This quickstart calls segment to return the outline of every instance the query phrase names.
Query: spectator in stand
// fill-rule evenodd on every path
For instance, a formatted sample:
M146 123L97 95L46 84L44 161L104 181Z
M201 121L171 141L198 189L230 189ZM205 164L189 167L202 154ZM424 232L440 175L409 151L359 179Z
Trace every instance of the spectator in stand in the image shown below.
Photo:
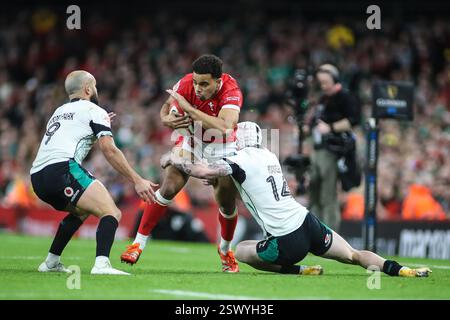
M363 115L370 115L371 102L370 91L372 82L378 79L415 81L415 123L381 122L379 177L381 204L390 213L384 217L402 217L401 205L416 176L430 175L433 182L427 195L438 203L448 218L450 202L450 57L448 46L450 26L443 18L418 19L406 24L383 17L383 29L374 34L361 25L360 18L350 19L339 26L328 20L298 19L267 15L264 11L252 13L251 24L244 13L202 24L176 12L147 13L143 10L130 16L112 8L105 13L94 7L83 13L83 27L81 31L67 30L64 20L55 20L55 12L42 11L37 8L21 8L19 15L9 15L2 11L0 17L0 204L4 206L16 178L28 172L37 145L36 140L44 132L45 120L65 99L62 82L69 71L80 68L95 73L102 92L100 105L118 114L114 125L118 144L127 154L142 174L152 180L160 179L159 157L171 144L171 131L154 121L166 96L164 89L171 87L182 74L188 72L192 58L206 52L212 52L222 57L229 73L235 74L244 92L245 102L241 115L241 119L261 123L263 128L280 128L280 160L297 150L297 129L292 110L282 103L287 81L296 68L313 67L332 60L341 73L343 81L364 102ZM124 205L135 199L125 182L99 160L99 150L93 150L86 160L86 168L95 172L113 194L119 205ZM198 183L195 188L187 187L193 205L214 199L211 191ZM361 131L357 139L365 141Z

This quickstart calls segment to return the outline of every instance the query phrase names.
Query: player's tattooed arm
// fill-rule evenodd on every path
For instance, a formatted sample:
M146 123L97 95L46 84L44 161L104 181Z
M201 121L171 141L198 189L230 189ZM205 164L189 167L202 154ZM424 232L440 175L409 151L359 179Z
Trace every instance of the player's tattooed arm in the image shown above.
M209 164L197 163L193 163L186 161L182 163L174 163L173 165L187 174L194 177L202 179L211 179L222 176L226 176L232 174L232 170L230 166L226 163L217 163Z
M170 152L170 155L166 154L161 159L161 164L163 168L169 165L173 165L174 166L181 171L191 176L202 179L211 179L222 176L226 176L232 174L232 168L225 161L221 160L214 163L208 163L196 162L192 163L191 161L181 158Z

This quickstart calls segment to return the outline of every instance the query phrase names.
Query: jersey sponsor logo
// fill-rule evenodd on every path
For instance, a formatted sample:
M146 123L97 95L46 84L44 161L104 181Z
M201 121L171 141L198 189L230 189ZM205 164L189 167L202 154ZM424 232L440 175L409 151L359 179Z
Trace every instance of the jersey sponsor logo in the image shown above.
M74 190L70 187L66 187L64 190L64 192L65 196L70 197L74 194Z
M280 166L276 165L268 165L267 167L269 174L282 173L281 168Z
M72 203L78 194L79 194L80 190L77 190L73 195L71 198Z
M264 240L258 243L258 248L260 248L260 249L266 246L267 242L267 240Z
M327 233L325 237L324 242L326 247L329 246L331 239L331 234L329 233Z

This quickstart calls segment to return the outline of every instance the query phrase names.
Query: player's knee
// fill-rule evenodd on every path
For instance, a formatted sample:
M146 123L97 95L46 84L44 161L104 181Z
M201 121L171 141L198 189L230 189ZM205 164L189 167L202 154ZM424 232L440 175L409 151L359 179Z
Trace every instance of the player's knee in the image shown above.
M122 218L122 214L120 209L117 209L117 210L114 215L118 222L120 222L121 218Z
M235 252L235 258L240 262L246 263L245 262L244 246L240 244L239 243L236 247Z
M356 262L357 256L354 250L344 249L346 250L342 250L337 259L335 259L343 263L350 264L355 264Z
M166 181L161 187L159 190L160 193L162 197L169 200L173 199L180 190L181 190L182 186L182 184L180 188L180 183L166 180Z
M116 207L116 208L109 210L107 211L110 211L103 216L109 215L113 216L119 223L122 217L122 215L121 210Z
M358 250L352 249L351 252L351 263L354 264L358 264L360 260L360 251Z
M174 198L176 196L177 192L174 188L169 187L164 189L161 188L160 191L161 196L166 199L170 200Z
M224 196L226 195L222 195L220 196L216 195L216 201L218 202L221 212L222 212L226 215L233 215L235 211L236 207L236 202L235 197L230 197L230 195Z
M252 251L248 244L239 244L236 246L235 253L235 257L238 261L243 263L250 264L255 261L254 253Z

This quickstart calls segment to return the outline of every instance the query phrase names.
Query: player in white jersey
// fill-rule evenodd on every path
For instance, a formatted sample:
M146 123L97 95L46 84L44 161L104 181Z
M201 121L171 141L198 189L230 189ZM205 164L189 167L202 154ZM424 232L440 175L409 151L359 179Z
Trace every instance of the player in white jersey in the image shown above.
M244 262L257 269L279 273L320 275L324 272L321 266L307 266L297 265L309 252L322 257L336 260L344 263L360 265L365 268L370 268L381 270L390 276L421 277L427 277L431 271L427 267L415 269L402 266L395 261L384 259L370 251L354 249L338 234L325 225L306 208L297 202L290 193L286 182L283 176L281 166L276 155L261 146L262 137L261 130L258 125L252 122L238 123L237 140L238 150L236 154L225 158L212 164L202 163L192 163L181 158L173 153L163 156L160 163L163 167L171 164L193 177L204 179L229 176L233 181L246 207L264 231L267 238L261 241L251 240L244 241L238 244L236 250L236 257L240 262Z
M120 150L115 146L111 130L110 121L114 114L109 114L103 109L97 105L98 99L95 78L89 73L81 70L72 72L68 75L65 81L65 88L70 101L55 110L48 123L35 160L30 171L33 188L38 197L58 210L70 212L60 223L46 260L37 269L41 272L69 272L60 261L61 254L67 244L86 218L91 214L100 219L96 235L97 244L95 264L90 274L107 274L128 275L128 273L112 268L109 257L116 230L121 217L121 212L115 204L110 194L102 183L94 178L90 173L81 166L82 162L96 141L108 162L120 173L134 184L136 192L145 201L154 200L153 183L140 177L131 167Z

